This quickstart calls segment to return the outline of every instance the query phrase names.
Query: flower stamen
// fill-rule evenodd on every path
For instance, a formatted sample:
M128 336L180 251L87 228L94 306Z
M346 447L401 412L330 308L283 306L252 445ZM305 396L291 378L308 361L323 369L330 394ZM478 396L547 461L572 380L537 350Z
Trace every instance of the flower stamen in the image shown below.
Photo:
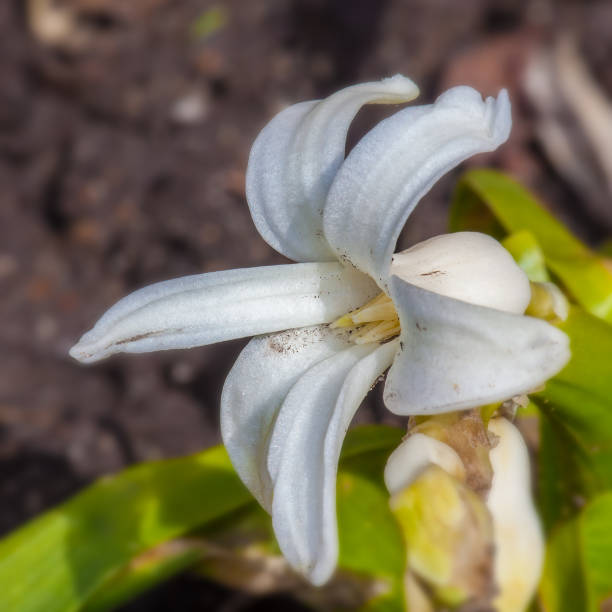
M349 331L351 340L357 344L364 344L372 342L384 342L400 334L400 325L399 318L392 301L383 291L380 294L359 308L348 313L339 318L330 325L331 328L341 328Z

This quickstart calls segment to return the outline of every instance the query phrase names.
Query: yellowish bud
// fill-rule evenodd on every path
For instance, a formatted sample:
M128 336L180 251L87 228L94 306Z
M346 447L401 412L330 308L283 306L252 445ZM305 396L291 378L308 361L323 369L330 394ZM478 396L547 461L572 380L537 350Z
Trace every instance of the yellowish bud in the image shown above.
M493 480L486 504L493 518L495 550L494 565L495 579L500 594L493 601L497 612L520 612L526 609L535 591L540 577L544 553L544 542L539 520L531 495L529 455L524 441L517 428L504 418L499 417L490 421L488 429L499 437L498 443L490 452L490 459L493 469Z

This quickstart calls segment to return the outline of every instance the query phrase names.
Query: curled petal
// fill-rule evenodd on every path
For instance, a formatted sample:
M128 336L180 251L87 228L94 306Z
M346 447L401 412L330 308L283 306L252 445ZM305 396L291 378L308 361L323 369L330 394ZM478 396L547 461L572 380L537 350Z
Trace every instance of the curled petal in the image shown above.
M406 108L378 124L353 149L338 172L330 189L324 211L323 225L325 237L342 261L347 261L374 278L386 290L391 259L399 234L406 220L420 199L442 175L467 158L477 153L494 150L507 139L511 127L510 104L506 91L502 90L497 99L488 98L484 102L479 93L468 87L456 87L441 95L433 105Z
M418 94L418 89L412 81L399 75L377 82L361 84L346 88L320 101L305 102L289 107L272 119L260 133L251 150L246 178L246 193L253 220L260 234L276 250L296 261L329 261L337 259L322 235L322 211L327 193L338 168L344 159L346 135L350 124L361 106L368 103L399 103L414 99Z
M504 400L533 390L562 369L570 357L568 337L557 328L541 320L471 304L437 294L409 284L394 276L390 280L391 295L399 314L401 326L401 349L389 373L385 387L384 402L390 410L398 414L432 414L469 408Z
M528 450L517 428L504 418L492 419L487 428L499 437L498 443L490 452L490 459L493 470L493 481L487 500L487 506L493 518L495 553L495 562L494 566L496 583L500 591L494 602L494 608L500 612L513 612L526 609L538 585L544 557L544 542L541 527L531 494L531 475Z
M266 464L268 444L275 418L288 392L304 373L314 365L351 346L346 334L337 333L324 326L291 330L278 334L253 338L239 356L225 382L221 399L221 429L223 440L235 469L245 484L266 510L272 511L272 485Z
M314 263L241 269L189 276L158 283L139 290L122 299L105 313L96 324L70 351L71 356L83 362L96 361L118 352L134 353L199 346L242 337L328 322L373 296L376 291L373 281L354 270L349 270L337 263Z
M342 443L351 420L360 403L376 380L389 366L397 349L396 341L381 346L374 344L355 346L329 358L312 367L293 387L284 401L275 423L269 446L268 467L274 486L272 513L273 524L280 548L289 562L315 585L323 584L332 574L337 562L338 544L335 501L337 466Z

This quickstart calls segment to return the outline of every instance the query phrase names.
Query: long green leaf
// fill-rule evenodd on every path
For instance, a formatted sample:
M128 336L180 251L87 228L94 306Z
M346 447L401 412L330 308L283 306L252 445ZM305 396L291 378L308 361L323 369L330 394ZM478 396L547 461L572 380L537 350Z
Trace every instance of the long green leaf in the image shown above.
M545 256L547 266L565 286L578 303L595 315L612 324L612 271L605 265L604 260L574 237L565 226L555 219L529 192L516 182L502 173L491 170L474 170L464 174L457 187L453 201L450 218L450 231L473 230L488 233L501 240L508 234L526 230L533 234Z
M526 230L522 230L510 235L502 241L502 245L509 251L517 263L526 274L530 281L541 282L546 282L551 280L546 269L546 262L544 254L535 237L532 233Z
M548 529L576 513L584 502L597 494L612 488L612 327L577 307L573 307L567 320L559 326L570 336L572 357L568 366L547 384L544 390L531 396L545 417L541 424L540 471L540 498L544 521Z
M376 586L372 592L379 592L362 609L370 611L404 611L403 581L406 557L401 531L389 508L389 496L382 478L384 467L390 451L400 443L403 432L398 429L386 428L388 432L388 440L392 444L385 449L347 457L341 463L337 489L337 504L340 550L339 567L376 580Z
M234 472L224 449L217 447L191 457L144 464L127 470L117 476L102 479L64 504L34 520L0 542L0 610L27 612L66 612L79 609L94 591L134 557L164 541L173 538L250 502L251 497Z
M115 574L111 580L103 584L80 608L83 612L106 612L114 609L181 572L191 567L203 558L205 553L197 540L183 539L176 539L167 541L137 557L125 567Z
M403 591L402 584L405 552L395 522L388 509L388 497L382 478L384 464L391 449L398 445L403 434L400 429L384 426L362 426L350 431L343 447L338 480L338 512L340 551L339 565L341 586L330 587L332 595L339 590L352 602L365 602L365 610L403 610ZM265 557L276 557L281 554L275 541L269 516L254 502L207 524L191 535L161 545L139 557L102 586L87 603L86 612L103 612L130 599L171 575L195 564L197 572L231 587L249 590L257 582L255 549L261 556L261 562L265 564ZM327 592L301 586L298 595L308 603L326 602ZM369 549L363 543L375 540L377 545ZM286 588L284 581L276 588Z
M540 599L545 612L598 612L603 602L612 596L612 531L610 527L610 518L612 514L612 492L597 497L577 516L557 529L553 534L548 545L544 573L540 588Z
M278 554L269 522L235 474L224 449L218 446L191 457L143 464L99 481L57 508L39 517L0 542L0 610L31 612L101 611L110 609L188 566L207 558L206 544L228 528L232 537L250 521L262 525L259 544ZM372 603L372 609L393 609L401 595L401 542L389 513L382 475L385 459L402 437L401 429L369 425L349 432L343 451L338 489L339 493L338 507L342 568L380 581L385 585ZM377 538L378 545L371 556L362 554L363 542Z

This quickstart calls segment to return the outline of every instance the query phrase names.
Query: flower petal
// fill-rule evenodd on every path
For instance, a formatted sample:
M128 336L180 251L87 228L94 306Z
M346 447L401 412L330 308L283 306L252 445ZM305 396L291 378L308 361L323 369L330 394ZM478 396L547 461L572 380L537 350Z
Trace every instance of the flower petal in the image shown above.
M335 500L337 467L341 446L352 417L374 382L389 366L397 349L397 341L379 346L375 344L355 346L329 358L312 367L293 387L287 396L278 415L269 445L268 468L274 484L272 515L274 529L282 552L295 569L301 572L315 585L323 584L331 576L337 563L338 543Z
M118 352L138 353L164 349L187 348L258 334L328 322L376 294L376 286L370 279L337 263L312 263L240 269L184 277L151 285L129 295L110 308L69 353L82 362L92 362Z
M510 104L506 91L502 90L497 99L489 98L484 102L479 93L468 87L456 87L441 95L433 105L407 108L378 124L353 149L338 172L330 189L324 211L323 225L325 237L336 252L341 261L347 261L371 276L385 289L392 255L400 232L406 220L420 199L442 175L467 158L477 153L494 150L507 139L511 127Z
M475 232L457 232L434 237L419 243L407 250L393 255L390 269L390 273L409 283L430 291L467 302L518 314L523 314L531 299L531 287L527 276L504 247L496 240L489 235Z
M266 510L272 511L272 485L266 464L268 444L275 418L290 389L307 370L317 363L351 346L346 333L339 333L324 325L288 331L270 336L263 336L252 339L239 356L225 382L221 399L221 430L224 443L236 470L245 484Z
M320 101L310 101L291 106L274 117L259 134L251 150L246 178L246 193L253 220L262 237L276 250L296 261L329 261L337 258L322 235L322 211L326 195L338 168L344 159L346 135L350 124L361 106L368 103L400 103L414 99L418 94L418 89L412 81L399 75L377 82L361 84L346 88Z
M396 358L387 378L384 400L389 409L396 414L427 414L458 410L505 400L532 390L560 371L569 359L568 337L558 329L542 320L467 303L431 292L402 281L394 275L390 280L391 294L400 318L401 328L401 350Z
M512 612L526 609L538 585L544 559L545 544L540 523L531 493L531 473L528 449L518 429L502 417L491 420L487 428L499 437L498 443L490 452L490 459L493 470L493 480L487 499L487 506L493 518L495 553L494 567L496 584L500 590L493 603L498 612Z

